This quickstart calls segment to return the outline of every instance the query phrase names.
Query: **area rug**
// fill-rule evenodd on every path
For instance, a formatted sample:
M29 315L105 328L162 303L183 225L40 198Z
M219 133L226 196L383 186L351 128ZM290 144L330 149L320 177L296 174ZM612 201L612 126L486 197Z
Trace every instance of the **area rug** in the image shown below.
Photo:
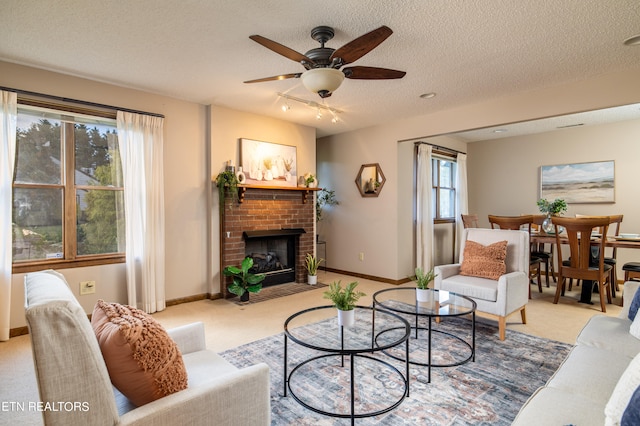
M529 396L539 387L545 384L571 349L571 345L508 330L505 342L498 339L496 325L476 323L476 360L454 367L432 368L431 383L427 383L427 367L410 365L410 395L396 408L389 412L375 417L356 419L357 425L509 425ZM261 362L269 364L271 377L271 391L272 425L348 425L351 420L318 414L302 406L289 395L284 397L283 368L284 359L283 350L284 336L282 333L223 352L221 356L240 368ZM304 400L313 406L336 413L349 413L349 362L345 362L346 368L340 366L339 357L328 357L304 366L297 372L292 384L297 395L304 395ZM391 369L379 368L382 364L371 361L367 358L356 358L356 409L365 412L376 411L365 404L390 404L405 391L403 382ZM464 359L464 347L443 333L433 333L433 362L448 363L460 355ZM452 333L466 339L471 337L469 320L462 318L448 318L438 324L433 323L433 329ZM319 354L288 340L288 372L297 364ZM409 341L411 356L422 356L426 350L426 333L421 332L416 340L413 334ZM316 331L336 333L337 327L334 320L325 320L305 326ZM374 354L370 357L381 359L403 372L406 366L385 354ZM370 318L357 318L368 322Z

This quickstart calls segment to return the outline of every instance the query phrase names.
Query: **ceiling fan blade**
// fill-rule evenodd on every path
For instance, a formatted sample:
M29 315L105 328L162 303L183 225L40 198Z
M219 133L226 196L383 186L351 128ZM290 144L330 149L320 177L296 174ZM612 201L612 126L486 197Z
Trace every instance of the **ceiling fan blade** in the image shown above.
M391 29L385 26L383 26L359 37L334 51L330 59L338 58L342 59L342 65L354 62L372 50L384 41L393 33Z
M252 80L246 81L243 82L246 83L254 83L281 80L293 78L298 78L300 77L302 73L289 73L291 74L287 74L269 77Z
M300 63L302 62L306 62L313 65L314 61L302 54L294 50L276 42L266 38L259 35L251 35L249 38L267 48L287 58Z
M353 79L377 80L380 79L398 79L405 76L407 72L383 68L362 66L356 66L352 67L348 67L343 69L346 78Z

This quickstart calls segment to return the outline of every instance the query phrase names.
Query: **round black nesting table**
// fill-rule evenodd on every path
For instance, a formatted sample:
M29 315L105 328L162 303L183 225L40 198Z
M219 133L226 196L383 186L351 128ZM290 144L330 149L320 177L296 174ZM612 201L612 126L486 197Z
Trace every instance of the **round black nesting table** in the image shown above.
M411 364L428 367L428 382L431 383L431 367L450 367L460 365L470 361L475 361L475 322L476 302L470 298L454 293L441 290L427 289L427 301L418 301L416 297L416 289L412 287L401 287L377 291L373 296L373 304L374 310L381 308L393 312L413 317L415 323L411 327L415 332L415 339L417 339L419 329L428 331L427 344L427 363L408 360ZM437 333L461 343L463 347L468 348L469 352L467 356L452 362L434 363L432 359L432 333ZM433 320L439 321L447 317L461 317L459 316L471 315L471 343L462 337L451 332L433 328ZM425 327L419 324L419 317L427 317L429 326ZM376 338L383 337L392 328L379 333ZM385 353L394 358L399 359L395 355L388 353L385 348Z
M408 342L412 326L401 316L395 313L363 306L356 306L355 310L356 318L355 325L351 327L343 327L338 325L336 308L332 306L320 306L301 311L290 316L284 323L284 396L290 395L305 408L324 415L341 418L350 418L352 426L357 418L373 417L390 411L398 407L409 394L409 371ZM350 406L349 412L329 411L320 408L311 402L305 401L303 396L297 394L291 384L302 367L333 358L340 363L340 368L345 368L344 357L348 357ZM398 400L380 408L376 407L368 412L356 412L355 403L356 383L360 377L356 373L356 360L366 361L374 368L390 370L389 374L398 377L404 388ZM321 353L310 357L298 363L288 373L288 343L289 339L297 344ZM384 356L371 356L402 344L405 345L404 373L391 363L386 361ZM392 328L398 332L376 338L380 331ZM323 397L330 398L336 394L327 390ZM325 318L320 322L316 322L318 318ZM372 319L375 312L376 320ZM311 328L308 323L314 323Z

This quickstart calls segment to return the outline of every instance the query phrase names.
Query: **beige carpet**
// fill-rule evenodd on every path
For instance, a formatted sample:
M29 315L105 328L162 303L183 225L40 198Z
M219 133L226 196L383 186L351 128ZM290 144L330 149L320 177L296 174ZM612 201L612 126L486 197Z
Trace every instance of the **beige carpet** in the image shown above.
M257 303L241 305L229 300L205 300L173 306L153 315L167 328L199 321L205 322L207 347L218 352L282 332L285 319L296 312L310 307L330 304L322 296L324 288L317 286L306 291ZM537 287L532 286L532 298L527 306L527 324L521 324L519 314L509 316L507 323L507 339L509 339L509 330L517 330L524 333L572 344L581 329L591 316L601 314L597 305L578 304L580 287L569 293L556 306L552 302L556 285L552 283L550 288L545 288L542 294L538 293ZM29 340L29 336L21 336L0 343L0 399L4 404L19 401L38 401L38 393L36 384ZM368 295L360 300L360 305L371 305L373 292L392 286L384 283L326 272L320 272L319 281L327 283L339 280L346 282L357 280L360 284L358 288ZM0 425L40 425L43 421L38 413L10 410L0 412ZM620 291L613 305L607 305L607 315L617 316L620 311ZM497 325L494 319L482 317L478 320L494 326L497 334ZM595 294L593 300L597 301Z

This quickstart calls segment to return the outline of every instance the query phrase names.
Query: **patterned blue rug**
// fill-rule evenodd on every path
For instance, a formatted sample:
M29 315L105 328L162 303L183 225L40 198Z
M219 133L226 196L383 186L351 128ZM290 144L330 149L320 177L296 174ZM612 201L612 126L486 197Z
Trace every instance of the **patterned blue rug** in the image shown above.
M356 419L356 425L509 425L528 397L548 380L571 349L571 345L507 330L507 339L502 342L498 339L496 326L476 322L476 360L454 367L432 368L431 383L427 383L427 367L410 365L410 394L395 410L370 418ZM267 363L271 370L271 391L272 425L349 425L351 420L318 414L302 406L290 396L283 397L284 335L280 333L224 352L220 355L239 368L261 362ZM336 413L348 413L350 405L348 360L342 368L338 357L327 357L303 366L296 373L292 385L294 392L312 406ZM371 412L392 404L401 398L405 387L395 371L367 358L356 358L356 412ZM433 333L432 348L437 348L432 355L434 362L449 363L464 359L470 353L468 349L444 333ZM433 329L452 333L471 341L470 320L462 318L448 318L437 325L434 320ZM319 354L289 341L288 349L289 371L298 363ZM421 331L417 339L412 335L410 342L411 359L419 361L426 352L426 332ZM326 320L304 326L336 334L335 320ZM384 354L369 355L385 361L404 373L405 365ZM390 354L402 358L405 344Z

